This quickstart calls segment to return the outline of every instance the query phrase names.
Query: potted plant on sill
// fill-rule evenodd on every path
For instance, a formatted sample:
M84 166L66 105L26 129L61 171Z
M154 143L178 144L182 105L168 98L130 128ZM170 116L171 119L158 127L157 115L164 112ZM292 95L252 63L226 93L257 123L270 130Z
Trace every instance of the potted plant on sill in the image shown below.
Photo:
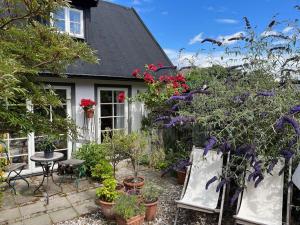
M145 215L145 208L140 202L137 196L135 195L128 195L124 194L119 197L116 201L116 203L114 207L114 211L116 215L116 221L118 225L142 225L144 221Z
M139 162L140 160L143 156L148 145L148 141L145 133L141 133L133 132L129 134L128 134L126 138L126 139L128 143L124 149L125 153L125 155L129 158L133 168L134 173L133 176L129 176L124 179L123 182L126 189L130 189L141 188L144 184L144 177L140 176L138 176L139 166Z
M116 189L117 185L117 181L113 178L108 178L103 181L103 187L100 187L96 189L96 195L98 198L96 201L96 202L100 207L102 212L105 217L105 218L110 220L115 218L115 214L113 208L115 204L114 202L120 194Z
M84 111L85 115L85 118L93 118L95 109L96 102L90 99L81 99L81 101L80 105Z
M147 183L144 188L143 186L142 193L143 201L146 208L145 215L145 220L147 221L151 221L155 219L157 213L158 201L159 196L161 192L161 190L158 186L153 184L154 183Z
M168 173L175 170L177 178L177 183L181 185L183 185L185 180L186 174L186 170L189 165L191 165L191 163L189 159L181 159L172 164L167 168L163 171L162 172L161 176L163 177L164 176Z

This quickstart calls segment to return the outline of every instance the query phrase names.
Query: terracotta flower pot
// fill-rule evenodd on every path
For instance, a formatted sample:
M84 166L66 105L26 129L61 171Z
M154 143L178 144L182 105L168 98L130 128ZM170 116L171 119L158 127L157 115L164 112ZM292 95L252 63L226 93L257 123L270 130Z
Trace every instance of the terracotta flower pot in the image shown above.
M177 183L181 185L183 185L185 180L186 174L186 170L182 170L184 171L176 171L177 173Z
M93 118L94 116L94 109L89 109L85 111L87 119L88 118Z
M145 220L147 221L151 221L155 219L157 213L158 203L158 199L156 202L150 203L145 203L146 210L145 215Z
M134 177L132 176L128 176L130 177L126 177L123 181L124 187L125 185L126 190L134 189L135 188L139 189L143 187L144 185L144 177L140 176L136 177L140 180L136 182L133 182Z
M129 219L125 219L121 217L117 216L116 217L116 221L118 225L143 225L144 221L145 215L140 215L133 217Z
M96 204L100 206L101 211L105 217L106 219L111 220L115 219L115 214L113 210L113 206L116 204L112 202L106 202L99 199L97 199L96 202Z
M123 184L119 183L117 183L117 185L116 189L119 193L123 194L121 193L125 193L124 186Z

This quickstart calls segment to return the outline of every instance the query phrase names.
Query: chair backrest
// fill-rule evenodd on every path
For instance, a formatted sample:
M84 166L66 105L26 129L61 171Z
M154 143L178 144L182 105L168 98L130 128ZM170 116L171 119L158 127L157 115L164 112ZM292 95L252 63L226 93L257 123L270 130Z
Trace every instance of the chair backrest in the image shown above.
M246 184L246 188L243 193L240 208L237 217L239 219L243 219L255 223L259 224L278 225L282 225L282 216L283 200L284 178L284 173L279 177L279 171L284 167L284 162L280 160L279 161L272 171L272 175L265 173L264 176L264 180L255 188L253 181L248 182L247 178L249 174L247 174L245 184Z
M197 205L211 209L216 209L218 204L219 194L216 189L218 182L213 182L209 187L207 191L205 187L207 183L212 177L216 176L221 175L222 171L223 161L222 154L218 154L214 151L209 151L205 158L203 155L204 150L194 147L191 155L192 159L192 162L190 174L185 192L182 201L192 205Z
M3 147L4 153L8 164L12 163L10 161L10 160L8 152L6 143L2 140L0 140L0 145L4 146Z

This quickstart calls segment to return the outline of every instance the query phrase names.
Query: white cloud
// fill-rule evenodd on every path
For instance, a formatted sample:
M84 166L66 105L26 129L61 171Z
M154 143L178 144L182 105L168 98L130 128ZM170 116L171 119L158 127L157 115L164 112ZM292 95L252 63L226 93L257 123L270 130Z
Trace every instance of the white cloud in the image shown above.
M229 45L233 44L237 42L236 40L230 41L227 40L235 37L241 37L245 35L245 32L241 31L238 32L234 33L235 34L227 35L221 35L217 37L217 40L221 41L224 45Z
M226 18L222 18L224 19L216 19L215 21L219 23L228 24L236 24L240 22L237 20Z
M203 33L202 32L200 33L194 37L189 41L189 45L192 45L198 42L200 42L200 44L203 39Z
M174 49L164 49L164 50L173 63L173 64L179 68L186 66L190 66L192 65L202 67L208 67L216 64L226 66L234 65L238 65L241 64L242 60L242 56L233 57L231 56L224 55L224 52L220 51L214 52L210 54L211 53L201 53L186 51L181 51L181 52Z
M272 30L268 31L265 31L261 33L261 36L264 37L276 35L279 35L279 32Z
M295 28L288 26L284 28L282 32L284 33L288 33Z

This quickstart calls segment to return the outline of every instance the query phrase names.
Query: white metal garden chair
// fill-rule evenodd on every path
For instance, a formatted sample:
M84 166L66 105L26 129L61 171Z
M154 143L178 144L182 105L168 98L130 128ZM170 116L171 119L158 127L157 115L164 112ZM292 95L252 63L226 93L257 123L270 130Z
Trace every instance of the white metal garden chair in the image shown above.
M176 201L177 205L177 210L174 225L176 225L180 208L189 209L202 212L209 213L219 213L219 220L218 225L221 225L223 210L224 200L226 188L226 183L223 188L221 199L221 205L218 209L218 203L220 196L221 191L216 193L217 182L212 183L207 190L205 188L208 181L214 176L221 175L222 171L223 161L222 154L218 154L214 151L209 151L205 157L203 155L204 150L197 148L194 145L191 155L191 160L192 164L188 168L186 177L181 196L180 200Z
M284 179L284 174L279 176L279 171L284 167L284 161L279 160L272 172L273 175L268 174L265 172L263 181L255 188L253 180L249 182L247 179L249 174L245 177L245 182L246 188L240 196L238 205L237 214L235 217L237 224L252 225L283 225L282 211L283 213L283 201ZM287 224L289 224L289 219L287 215ZM289 209L289 200L287 209Z

